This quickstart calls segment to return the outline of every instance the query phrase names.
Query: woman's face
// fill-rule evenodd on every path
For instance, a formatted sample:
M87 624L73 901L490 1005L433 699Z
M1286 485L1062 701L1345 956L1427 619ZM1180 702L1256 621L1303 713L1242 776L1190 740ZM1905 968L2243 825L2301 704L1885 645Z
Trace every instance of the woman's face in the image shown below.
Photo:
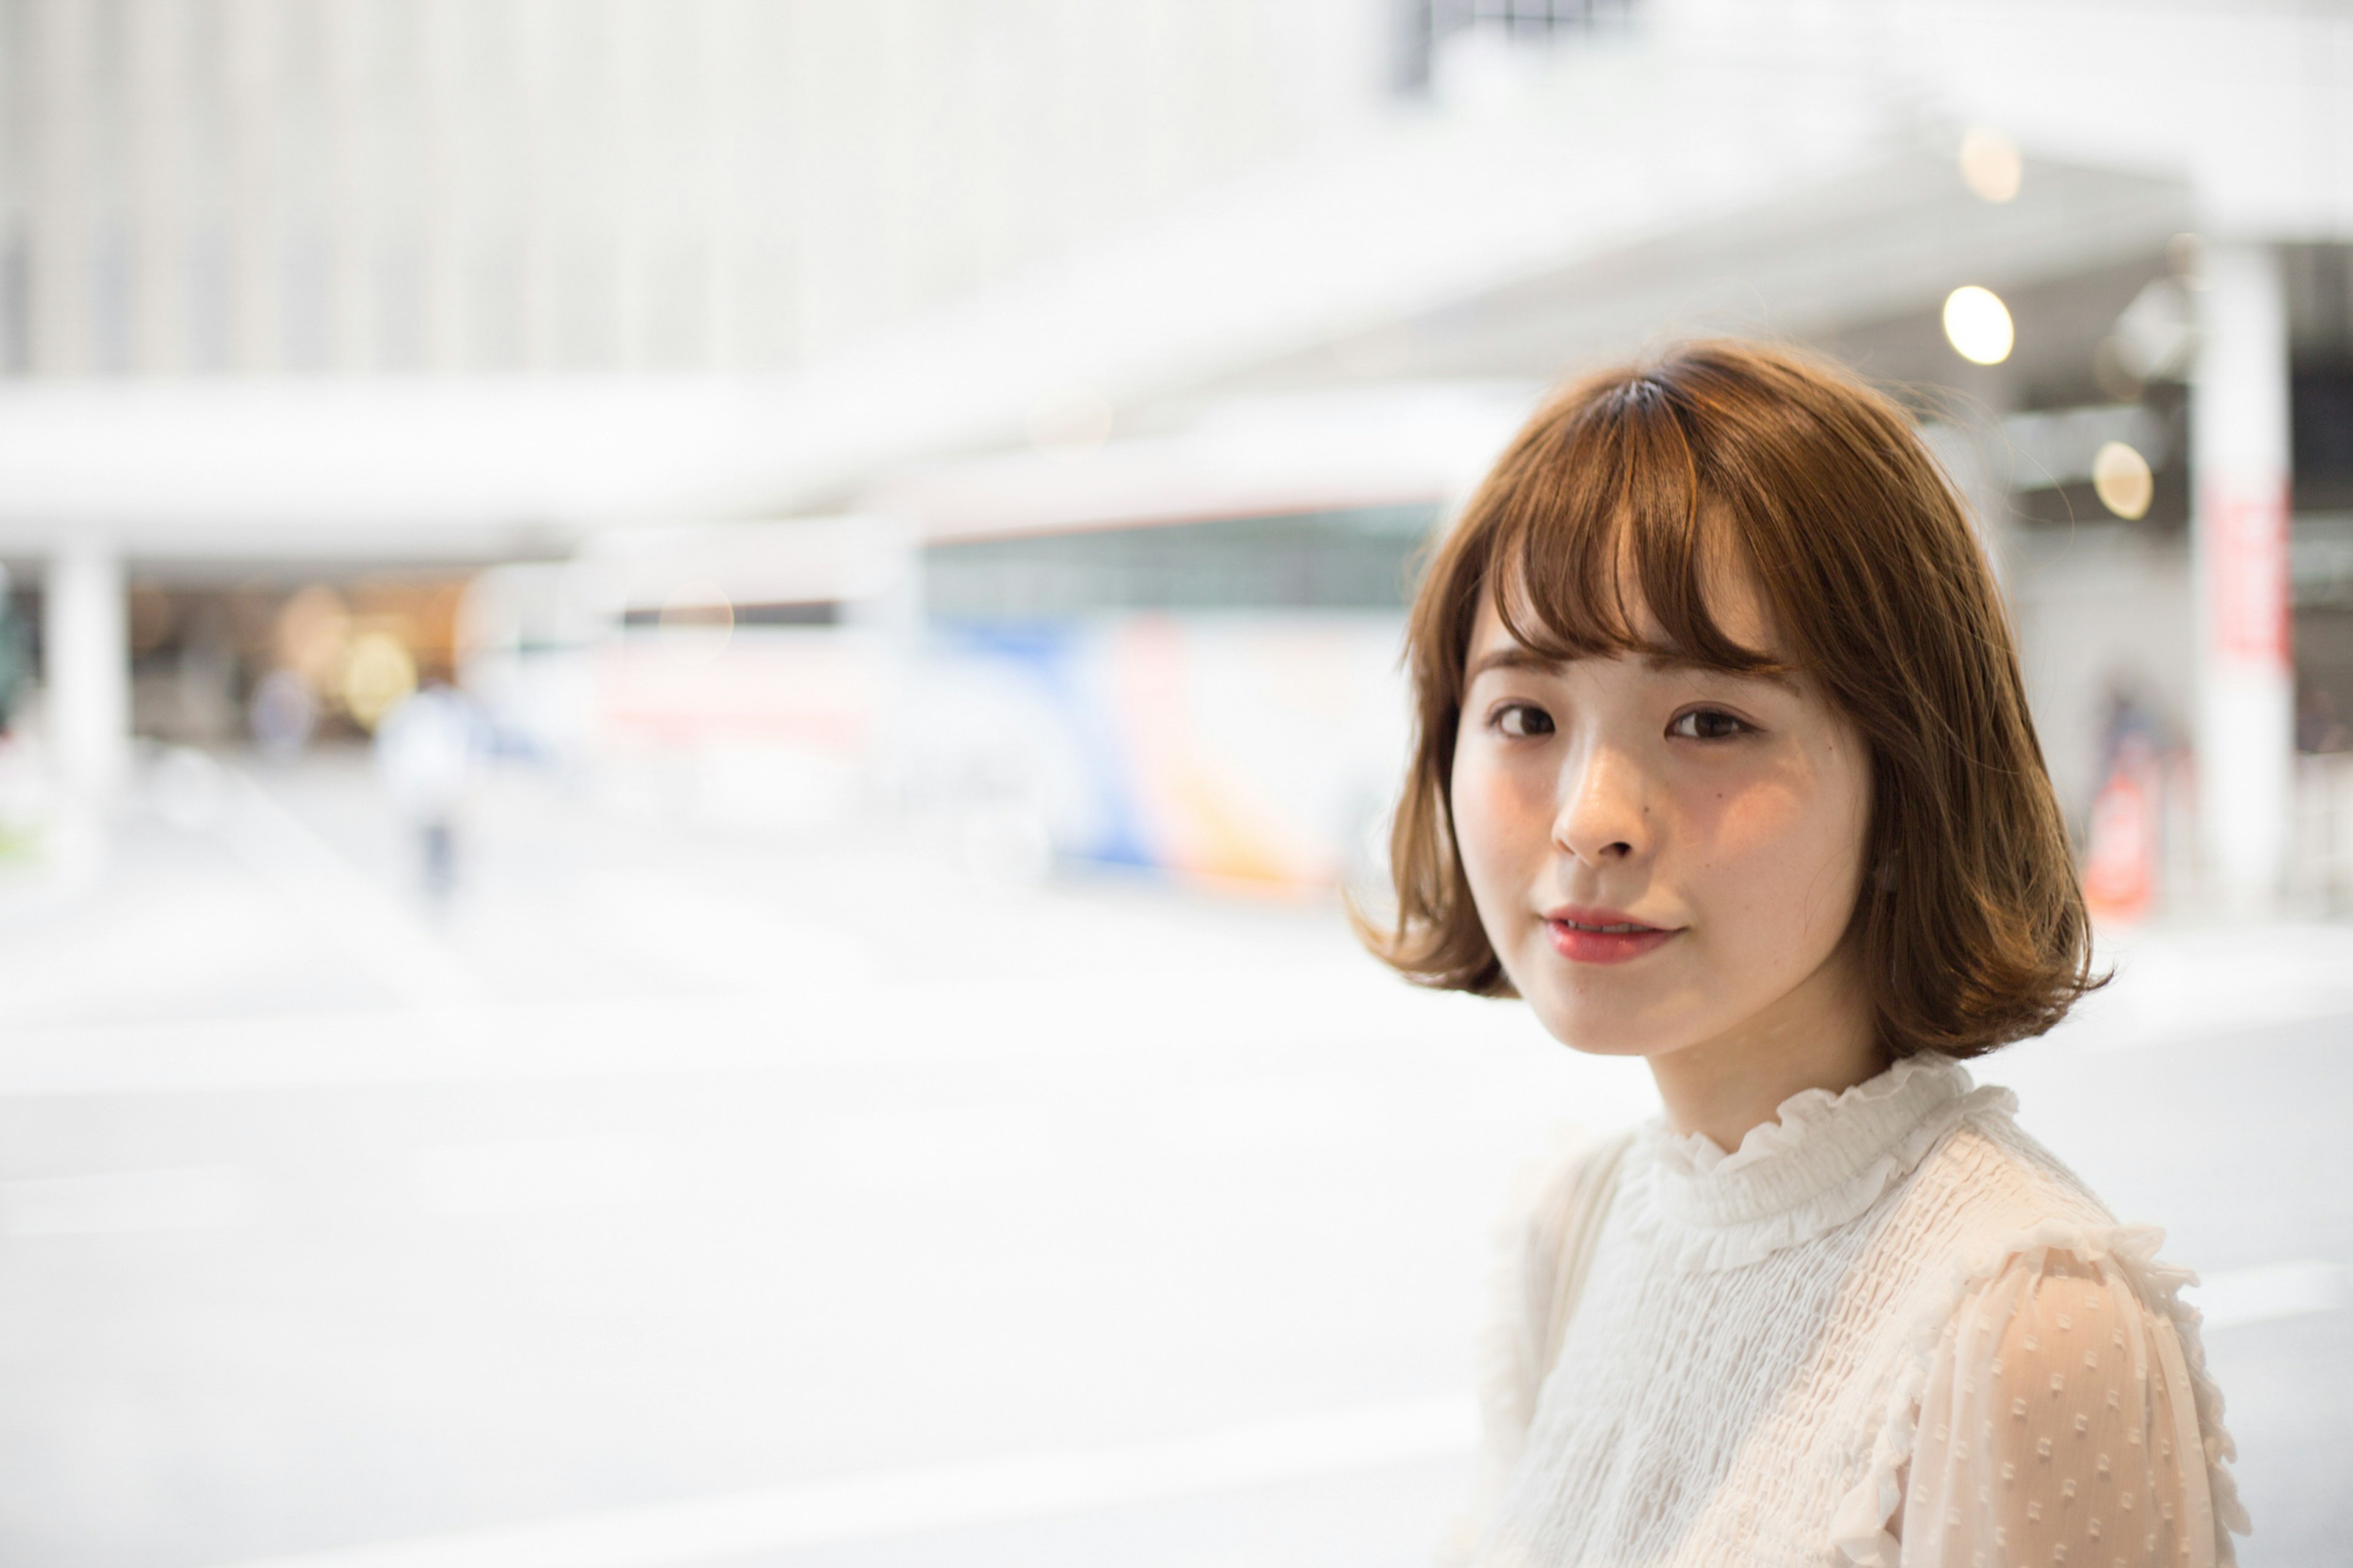
M1860 886L1870 791L1870 765L1860 733L1804 678L1747 677L1628 655L1552 662L1520 646L1488 603L1474 625L1451 783L1455 836L1481 920L1507 975L1554 1036L1581 1051L1651 1056L1827 1025L1831 1012L1852 1018L1859 991L1844 936ZM1748 647L1775 651L1773 630L1751 584L1727 573L1710 604L1725 631Z

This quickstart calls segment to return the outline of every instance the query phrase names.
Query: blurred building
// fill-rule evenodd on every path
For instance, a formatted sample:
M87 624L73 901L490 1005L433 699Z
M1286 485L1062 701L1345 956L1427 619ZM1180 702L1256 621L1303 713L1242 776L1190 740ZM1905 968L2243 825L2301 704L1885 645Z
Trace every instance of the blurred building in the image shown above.
M800 363L1118 226L1364 113L1367 38L1345 24L1351 5L1145 0L1107 6L980 3L848 5L772 0L10 0L0 11L6 137L0 356L10 374L51 376L683 372L778 369Z
M1442 510L1540 387L1588 363L1699 331L1761 332L1818 343L1909 397L1976 506L2017 607L2052 768L2093 852L2173 878L2168 898L2264 906L2353 819L2339 773L2296 758L2345 749L2353 679L2353 16L2333 6L2099 0L1257 0L839 5L778 0L10 0L0 7L0 553L43 591L46 727L71 772L107 777L134 717L125 657L161 691L166 668L230 669L233 703L286 637L179 630L239 624L231 589L282 602L304 582L413 605L380 625L426 667L458 656L424 606L482 563L565 558L616 525L881 511L918 531L936 620L963 627L1228 611L1394 613L1408 565L1378 519Z
M1240 4L832 5L773 0L10 0L0 7L0 370L19 381L6 416L22 458L48 477L11 505L5 549L29 567L49 561L52 674L89 675L51 728L74 769L111 777L123 729L214 741L236 732L231 709L282 656L275 616L305 582L375 600L430 601L477 563L566 552L589 523L674 516L761 451L772 391L712 386L714 376L782 374L1089 241L1362 113L1368 39L1308 5ZM451 663L447 611L375 616L431 672ZM137 589L129 637L142 676L128 698L117 680L126 570ZM725 487L723 511L766 511L777 499L760 482Z

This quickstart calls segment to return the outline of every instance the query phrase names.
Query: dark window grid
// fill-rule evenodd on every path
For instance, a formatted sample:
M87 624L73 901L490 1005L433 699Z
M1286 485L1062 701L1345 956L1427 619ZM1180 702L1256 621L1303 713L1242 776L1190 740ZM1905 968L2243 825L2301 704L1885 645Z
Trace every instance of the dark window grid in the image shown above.
M1438 49L1447 38L1473 26L1500 27L1514 39L1539 43L1566 36L1588 35L1629 23L1638 0L1396 0L1392 84L1400 94L1418 94L1429 90Z
M1210 522L965 542L934 547L925 562L925 599L932 614L946 618L1048 618L1117 610L1317 609L1395 609L1402 606L1434 506L1314 516Z
M737 604L728 607L726 620L734 626L829 626L843 624L844 607L839 601L797 601ZM630 629L654 628L663 625L665 613L662 609L640 606L625 610L621 623ZM720 605L683 607L675 619L690 624L716 624L720 618Z

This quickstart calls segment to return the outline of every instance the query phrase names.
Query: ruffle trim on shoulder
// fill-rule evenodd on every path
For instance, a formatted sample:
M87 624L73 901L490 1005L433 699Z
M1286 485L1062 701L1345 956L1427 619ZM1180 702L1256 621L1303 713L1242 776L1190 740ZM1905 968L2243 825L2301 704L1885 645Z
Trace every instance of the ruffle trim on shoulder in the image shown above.
M1672 1194L1664 1189L1673 1178L1662 1161L1651 1162L1651 1190L1634 1224L1648 1232L1665 1227L1672 1236L1674 1266L1683 1272L1713 1272L1747 1266L1779 1250L1818 1237L1862 1215L1892 1187L1917 1168L1942 1137L1967 1120L2015 1112L2016 1098L2007 1087L1978 1087L1936 1106L1856 1172L1790 1205L1761 1215L1724 1224L1697 1223L1677 1213ZM1715 1169L1751 1156L1751 1151L1797 1147L1807 1134L1809 1121L1829 1115L1836 1107L1829 1095L1809 1091L1820 1097L1820 1105L1788 1102L1782 1125L1768 1123L1750 1131L1738 1152Z
M2235 1460L2237 1450L2224 1426L2222 1393L2206 1369L2198 1327L2203 1314L2178 1295L2182 1287L2197 1283L2195 1272L2162 1262L2156 1255L2165 1233L2146 1225L2087 1226L2050 1219L2004 1238L1970 1259L1956 1264L1946 1286L1914 1331L1911 1357L1894 1389L1865 1475L1841 1500L1832 1520L1831 1542L1840 1562L1860 1568L1898 1568L1901 1544L1888 1528L1904 1499L1899 1475L1914 1451L1921 1401L1945 1329L1972 1291L1985 1287L2014 1259L2028 1258L2038 1271L2052 1252L2119 1269L2149 1310L2166 1315L2174 1326L2193 1392L2216 1530L2216 1561L2220 1568L2236 1563L2230 1535L2249 1533L2250 1523L2226 1461Z

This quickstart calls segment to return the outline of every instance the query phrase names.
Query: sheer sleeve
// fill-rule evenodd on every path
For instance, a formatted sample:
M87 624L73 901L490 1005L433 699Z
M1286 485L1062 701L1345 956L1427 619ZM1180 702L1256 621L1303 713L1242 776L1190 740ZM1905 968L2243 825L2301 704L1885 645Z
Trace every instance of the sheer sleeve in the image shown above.
M1963 1301L1946 1330L1924 1386L1901 1516L1902 1562L1909 1568L2022 1568L2162 1564L2202 1568L2231 1562L2229 1540L2219 1532L2196 1393L2173 1318L2147 1307L2120 1269L2059 1253L2021 1253Z

